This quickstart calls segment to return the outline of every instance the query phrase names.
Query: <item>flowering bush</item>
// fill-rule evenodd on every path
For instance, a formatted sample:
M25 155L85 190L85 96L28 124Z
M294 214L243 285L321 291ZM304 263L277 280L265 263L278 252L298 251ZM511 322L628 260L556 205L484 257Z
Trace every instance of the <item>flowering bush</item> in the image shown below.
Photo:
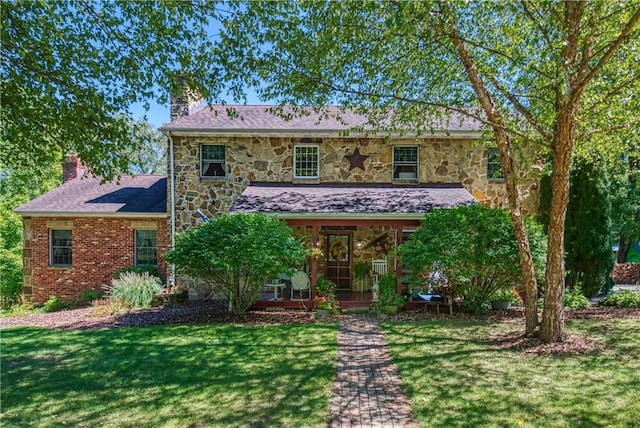
M171 287L172 288L168 291L171 293L179 294L184 293L188 293L188 287L184 285L178 284Z
M326 279L322 278L317 281L315 287L317 296L325 296L334 295L336 286L336 284Z
M336 296L319 296L314 299L314 308L319 309L328 310L333 312L339 309L339 304L335 297Z

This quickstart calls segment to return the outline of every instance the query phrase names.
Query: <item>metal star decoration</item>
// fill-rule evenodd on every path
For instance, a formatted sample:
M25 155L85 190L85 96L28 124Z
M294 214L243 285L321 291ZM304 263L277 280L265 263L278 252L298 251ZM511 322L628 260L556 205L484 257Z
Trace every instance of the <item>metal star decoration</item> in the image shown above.
M356 148L353 154L345 156L344 158L348 160L350 162L350 166L349 170L353 170L351 169L358 167L362 169L364 172L365 168L364 166L364 162L369 156L360 154L359 149L360 148Z

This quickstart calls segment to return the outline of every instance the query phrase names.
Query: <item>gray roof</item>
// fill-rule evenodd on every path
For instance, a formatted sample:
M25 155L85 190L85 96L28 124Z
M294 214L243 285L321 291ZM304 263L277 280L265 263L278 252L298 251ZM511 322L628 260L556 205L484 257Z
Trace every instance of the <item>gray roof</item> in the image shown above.
M467 205L477 202L466 189L460 186L436 186L348 185L281 185L269 183L254 183L247 187L232 206L230 212L254 213L258 212L278 215L284 218L298 217L302 218L335 216L352 217L407 218L418 219L435 208L449 208L460 205Z
M367 117L349 110L344 110L338 107L327 107L325 114L310 111L308 115L303 116L293 115L288 121L269 111L276 106L236 105L211 105L187 116L183 116L161 127L160 131L171 132L195 132L248 134L249 133L274 133L285 134L314 133L335 134L355 127L362 126L366 129L372 129L367 124ZM441 129L435 129L435 133L478 133L481 128L481 123L465 116L457 115L441 121ZM284 113L293 113L293 107L284 107Z
M17 213L24 216L29 215L62 214L80 214L84 215L97 214L103 215L124 214L167 214L167 179L165 175L140 175L135 177L127 176L121 176L119 185L115 180L101 185L99 178L94 177L76 178L45 194L15 209Z

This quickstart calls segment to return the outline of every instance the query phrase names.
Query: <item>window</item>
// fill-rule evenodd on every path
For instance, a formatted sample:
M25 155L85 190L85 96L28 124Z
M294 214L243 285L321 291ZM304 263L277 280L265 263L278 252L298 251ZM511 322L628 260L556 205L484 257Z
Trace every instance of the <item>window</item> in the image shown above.
M502 180L504 179L501 167L500 156L497 148L487 148L487 176L488 180Z
M418 174L418 146L394 146L393 153L393 179L406 180L417 180Z
M319 178L319 145L301 145L299 146L294 146L294 178Z
M135 266L146 265L157 266L157 230L135 230Z
M52 230L50 232L50 266L72 266L72 230Z
M201 177L225 177L226 173L226 160L225 145L201 145Z

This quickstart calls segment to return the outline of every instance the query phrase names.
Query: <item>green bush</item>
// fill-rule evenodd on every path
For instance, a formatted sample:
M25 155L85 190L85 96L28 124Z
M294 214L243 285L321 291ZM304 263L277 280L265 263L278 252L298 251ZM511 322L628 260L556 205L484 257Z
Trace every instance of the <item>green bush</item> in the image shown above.
M489 299L490 294L499 289L512 289L523 283L517 243L509 212L503 209L492 208L479 204L449 209L436 209L425 215L421 225L410 240L396 249L402 260L402 264L410 270L409 280L413 286L422 287L437 273L439 278L446 278L454 298L460 297L459 303L475 312L484 312ZM546 240L541 227L530 219L526 219L528 235L535 267L537 272L544 272ZM435 287L443 284L426 284Z
M85 290L81 292L79 299L79 301L84 302L92 302L92 301L100 299L102 297L102 293L100 290L96 289L91 289L89 290Z
M22 290L22 263L21 256L12 251L0 248L0 309L6 309L13 305L17 302Z
M580 285L575 285L570 292L565 293L564 302L565 309L572 311L574 310L585 309L589 307L590 305L588 298L584 296L582 289Z
M137 266L131 265L120 269L114 273L114 279L118 279L125 273L131 272L141 274L147 273L151 276L160 277L156 266L150 265L139 265Z
M636 307L640 307L640 292L636 291L628 290L621 290L623 291L616 292L603 299L600 303L605 306L613 306L623 308Z
M70 305L59 298L55 296L51 296L44 304L42 308L43 308L44 312L53 312L68 308Z
M210 286L214 294L225 298L230 304L231 310L237 314L243 314L259 297L262 289L267 281L281 273L290 274L295 271L294 267L303 262L306 256L303 244L294 238L291 228L279 219L262 214L225 214L186 232L177 236L175 248L167 253L165 257L168 262L175 263L181 273L202 279Z
M160 279L157 277L151 276L146 272L142 274L134 272L125 272L120 275L120 278L112 280L112 284L110 288L110 296L121 300L133 308L150 308L155 296L161 290L162 286Z

